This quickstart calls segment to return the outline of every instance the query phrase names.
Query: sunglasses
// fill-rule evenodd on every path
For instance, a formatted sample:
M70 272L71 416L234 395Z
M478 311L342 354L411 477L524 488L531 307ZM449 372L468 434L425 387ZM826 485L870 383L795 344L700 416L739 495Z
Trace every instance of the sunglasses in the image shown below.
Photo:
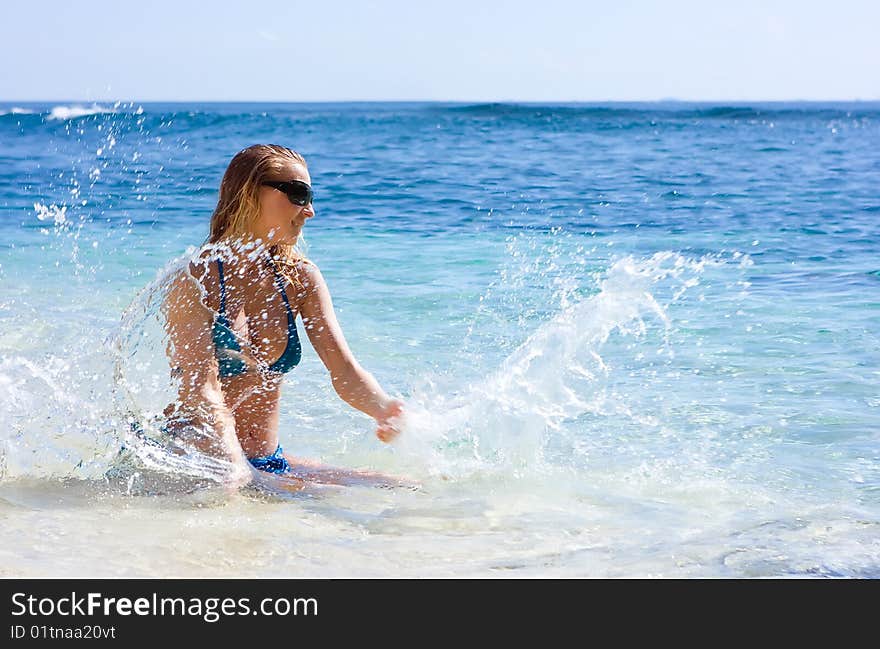
M260 184L272 187L284 193L293 205L305 206L313 202L313 192L311 186L301 181L294 180L292 181L265 181Z

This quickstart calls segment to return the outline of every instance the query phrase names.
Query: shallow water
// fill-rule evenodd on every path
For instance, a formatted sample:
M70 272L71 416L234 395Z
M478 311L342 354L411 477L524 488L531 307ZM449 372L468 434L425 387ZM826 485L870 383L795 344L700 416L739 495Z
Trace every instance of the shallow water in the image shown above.
M880 104L677 105L274 104L0 105L0 422L0 573L4 576L707 576L880 576L880 335L878 243ZM286 143L307 156L316 193L316 216L305 229L310 254L327 278L345 335L361 363L409 406L406 433L393 447L376 441L369 420L337 398L314 351L305 343L303 363L286 377L280 437L286 451L343 467L362 467L416 479L421 490L314 486L298 493L228 492L192 477L193 466L137 466L132 481L106 479L128 434L127 415L153 413L162 391L151 379L164 358L142 306L165 268L203 242L221 174L233 152L254 142Z

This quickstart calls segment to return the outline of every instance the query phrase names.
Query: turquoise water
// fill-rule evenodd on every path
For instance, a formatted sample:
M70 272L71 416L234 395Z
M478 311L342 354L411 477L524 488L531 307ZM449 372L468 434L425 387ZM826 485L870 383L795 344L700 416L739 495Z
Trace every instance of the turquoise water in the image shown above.
M626 104L580 105L354 104L79 104L0 104L0 421L0 574L28 576L796 576L880 576L880 262L880 104ZM306 155L316 193L316 215L304 229L309 254L327 277L342 327L358 359L386 389L408 403L407 431L391 448L374 439L370 420L338 400L314 351L305 344L303 363L286 377L280 438L286 450L332 464L405 474L422 482L422 490L320 489L296 497L173 487L174 479L192 469L151 459L126 486L105 480L126 434L126 412L150 415L163 395L153 378L164 357L160 341L149 329L151 288L168 268L203 242L224 167L236 151L255 142L283 143Z

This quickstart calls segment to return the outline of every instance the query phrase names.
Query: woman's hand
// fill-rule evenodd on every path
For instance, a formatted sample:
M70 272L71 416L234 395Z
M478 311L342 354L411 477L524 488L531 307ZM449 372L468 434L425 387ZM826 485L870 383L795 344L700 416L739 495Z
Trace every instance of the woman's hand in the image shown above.
M389 443L395 439L400 433L400 423L399 419L403 414L403 402L393 399L386 404L375 418L377 423L376 435L382 442Z

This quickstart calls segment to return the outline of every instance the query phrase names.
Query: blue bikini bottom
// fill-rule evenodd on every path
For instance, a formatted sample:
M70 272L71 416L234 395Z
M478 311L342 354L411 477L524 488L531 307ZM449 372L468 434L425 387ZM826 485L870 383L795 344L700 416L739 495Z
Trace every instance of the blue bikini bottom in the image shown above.
M292 472L292 468L283 454L280 443L274 453L270 455L249 458L249 462L257 469L268 473L279 474L284 474ZM140 423L132 417L130 427L134 434L149 444L160 445L160 443L146 436ZM173 438L175 434L172 429L168 429L164 425L159 429ZM120 450L123 451L127 448L123 442Z
M249 458L249 462L257 469L268 473L281 474L285 474L292 471L292 468L282 453L282 448L280 444L272 455Z

